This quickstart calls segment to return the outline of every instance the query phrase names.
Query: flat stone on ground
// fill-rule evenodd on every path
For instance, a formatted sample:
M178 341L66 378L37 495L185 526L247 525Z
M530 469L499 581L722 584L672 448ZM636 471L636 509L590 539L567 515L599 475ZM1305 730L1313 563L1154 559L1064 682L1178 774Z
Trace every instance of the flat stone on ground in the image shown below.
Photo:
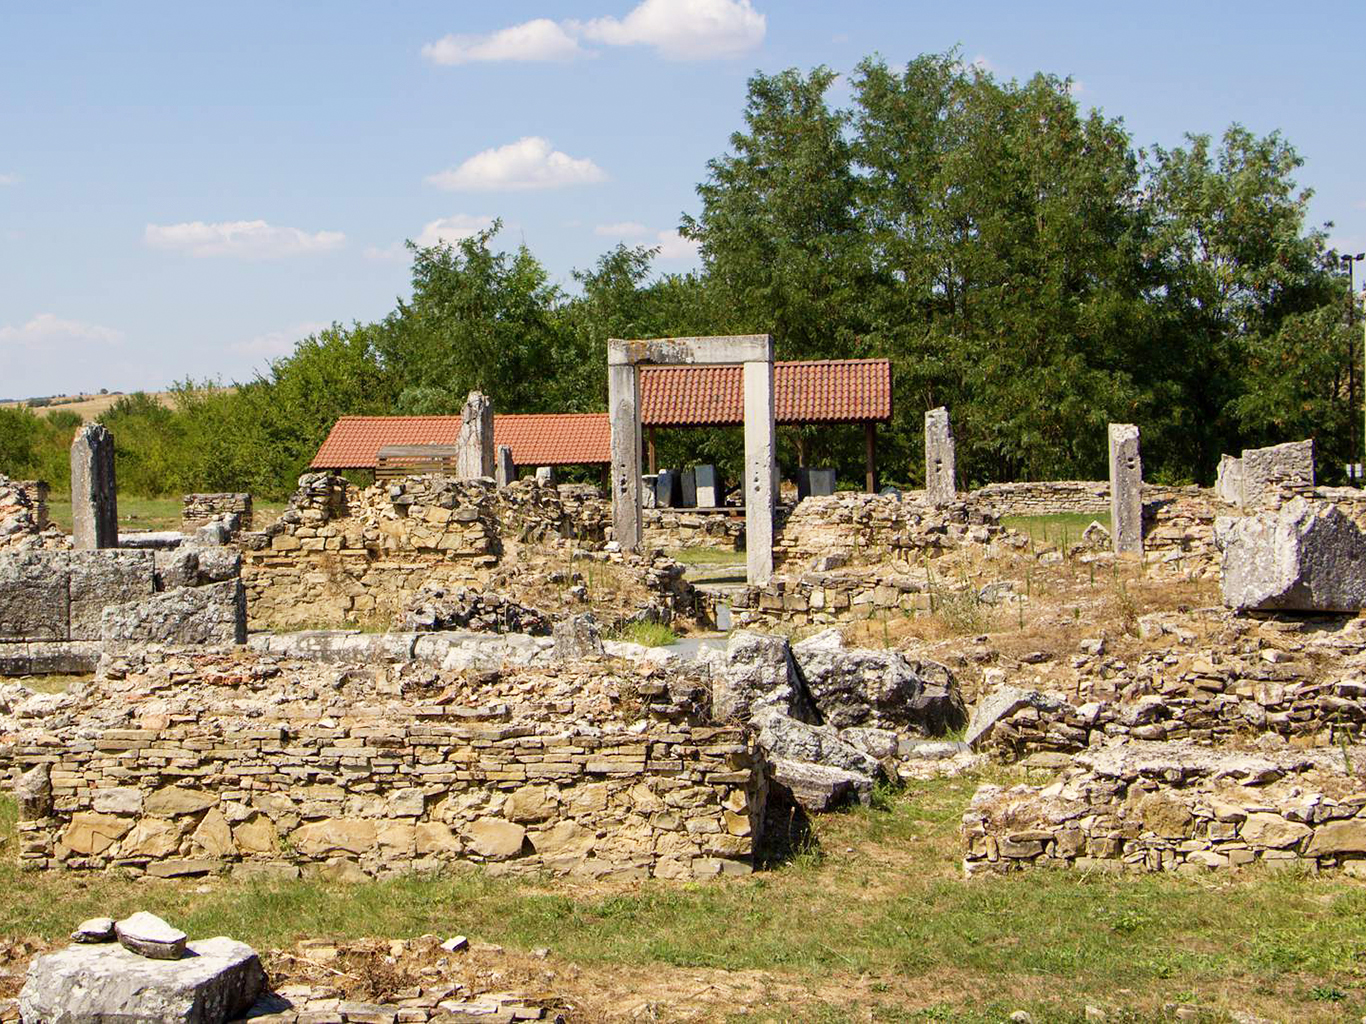
M96 917L81 923L73 932L71 936L72 940L78 943L102 943L115 941L115 923L113 919L108 917Z
M23 1020L51 1024L165 1024L218 1024L238 1017L255 1002L267 980L257 955L248 945L223 937L190 942L187 956L177 960L149 960L115 944L77 945L33 960L19 1002Z
M130 951L149 958L170 960L181 958L185 954L187 936L184 932L173 927L156 915L143 911L115 923L115 932L120 943Z

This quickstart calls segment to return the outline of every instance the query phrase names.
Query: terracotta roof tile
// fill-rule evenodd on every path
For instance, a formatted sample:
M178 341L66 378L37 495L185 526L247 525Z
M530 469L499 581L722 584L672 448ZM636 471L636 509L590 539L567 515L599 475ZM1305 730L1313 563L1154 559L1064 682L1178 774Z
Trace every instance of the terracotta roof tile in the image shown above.
M891 372L887 359L778 362L774 368L775 419L783 424L888 421L891 415ZM648 426L727 425L743 423L743 371L741 366L646 366L641 369L641 424Z
M825 423L887 421L891 414L891 374L888 360L836 360L775 363L775 416L778 423ZM742 367L736 366L649 366L641 369L642 424L648 426L730 425L743 423ZM494 417L495 445L508 445L518 466L601 464L610 462L610 427L606 413L500 414ZM385 445L455 444L460 428L460 416L343 416L337 421L312 462L313 469L375 468L378 450Z
M514 463L521 466L566 465L610 462L610 434L606 413L582 414L506 414L494 416L494 443L511 447ZM461 423L460 416L343 416L336 422L311 464L313 469L375 468L379 449L387 445L435 444L452 446L457 440Z

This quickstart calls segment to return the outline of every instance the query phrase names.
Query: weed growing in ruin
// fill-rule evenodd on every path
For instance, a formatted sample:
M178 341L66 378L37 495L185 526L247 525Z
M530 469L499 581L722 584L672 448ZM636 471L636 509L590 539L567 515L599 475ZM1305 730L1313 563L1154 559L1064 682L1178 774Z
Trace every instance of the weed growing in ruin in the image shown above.
M659 647L671 645L679 640L679 634L666 624L647 622L632 622L624 625L612 633L610 638L642 645L648 647Z

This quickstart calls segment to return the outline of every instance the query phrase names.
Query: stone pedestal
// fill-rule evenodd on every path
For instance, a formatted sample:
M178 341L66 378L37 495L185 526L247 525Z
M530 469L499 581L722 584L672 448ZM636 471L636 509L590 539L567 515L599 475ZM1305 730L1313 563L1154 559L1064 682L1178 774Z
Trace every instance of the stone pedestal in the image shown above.
M469 479L494 476L493 411L492 404L486 396L476 391L469 394L462 413L462 422L457 441L457 476L461 479Z
M925 486L927 500L933 505L941 506L953 503L956 499L956 461L955 444L947 408L940 407L925 413L925 457L926 461Z
M1111 534L1114 553L1142 555L1142 473L1140 453L1140 430L1135 424L1109 424L1109 453L1111 517Z
M118 538L114 438L102 424L87 424L77 432L70 451L72 512L73 518L73 546L78 549L117 548Z
M718 470L715 465L702 465L695 468L695 500L698 507L714 508L720 506L724 500L724 490Z
M513 460L511 448L506 445L500 445L497 449L495 472L495 479L498 487L505 487L517 480L517 470Z

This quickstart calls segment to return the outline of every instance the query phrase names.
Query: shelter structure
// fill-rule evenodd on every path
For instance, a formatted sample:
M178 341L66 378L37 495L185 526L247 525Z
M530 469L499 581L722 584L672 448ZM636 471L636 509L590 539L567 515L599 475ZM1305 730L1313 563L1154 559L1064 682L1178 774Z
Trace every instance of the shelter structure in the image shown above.
M886 358L775 362L773 388L775 424L780 425L863 425L865 437L865 481L868 492L876 491L876 424L890 422L892 411L891 367ZM744 421L743 369L736 365L653 365L640 367L640 418L645 432L648 472L657 473L654 433L656 428L741 425ZM799 452L799 462L805 464L804 454Z
M366 469L380 471L402 451L415 464L442 456L442 450L449 447L452 460L462 424L461 416L343 416L337 421L311 463L312 470ZM495 414L493 418L493 442L495 451L500 447L510 448L512 462L517 466L598 466L605 470L610 460L610 432L607 416L601 413L567 414ZM381 451L391 449L381 459Z

